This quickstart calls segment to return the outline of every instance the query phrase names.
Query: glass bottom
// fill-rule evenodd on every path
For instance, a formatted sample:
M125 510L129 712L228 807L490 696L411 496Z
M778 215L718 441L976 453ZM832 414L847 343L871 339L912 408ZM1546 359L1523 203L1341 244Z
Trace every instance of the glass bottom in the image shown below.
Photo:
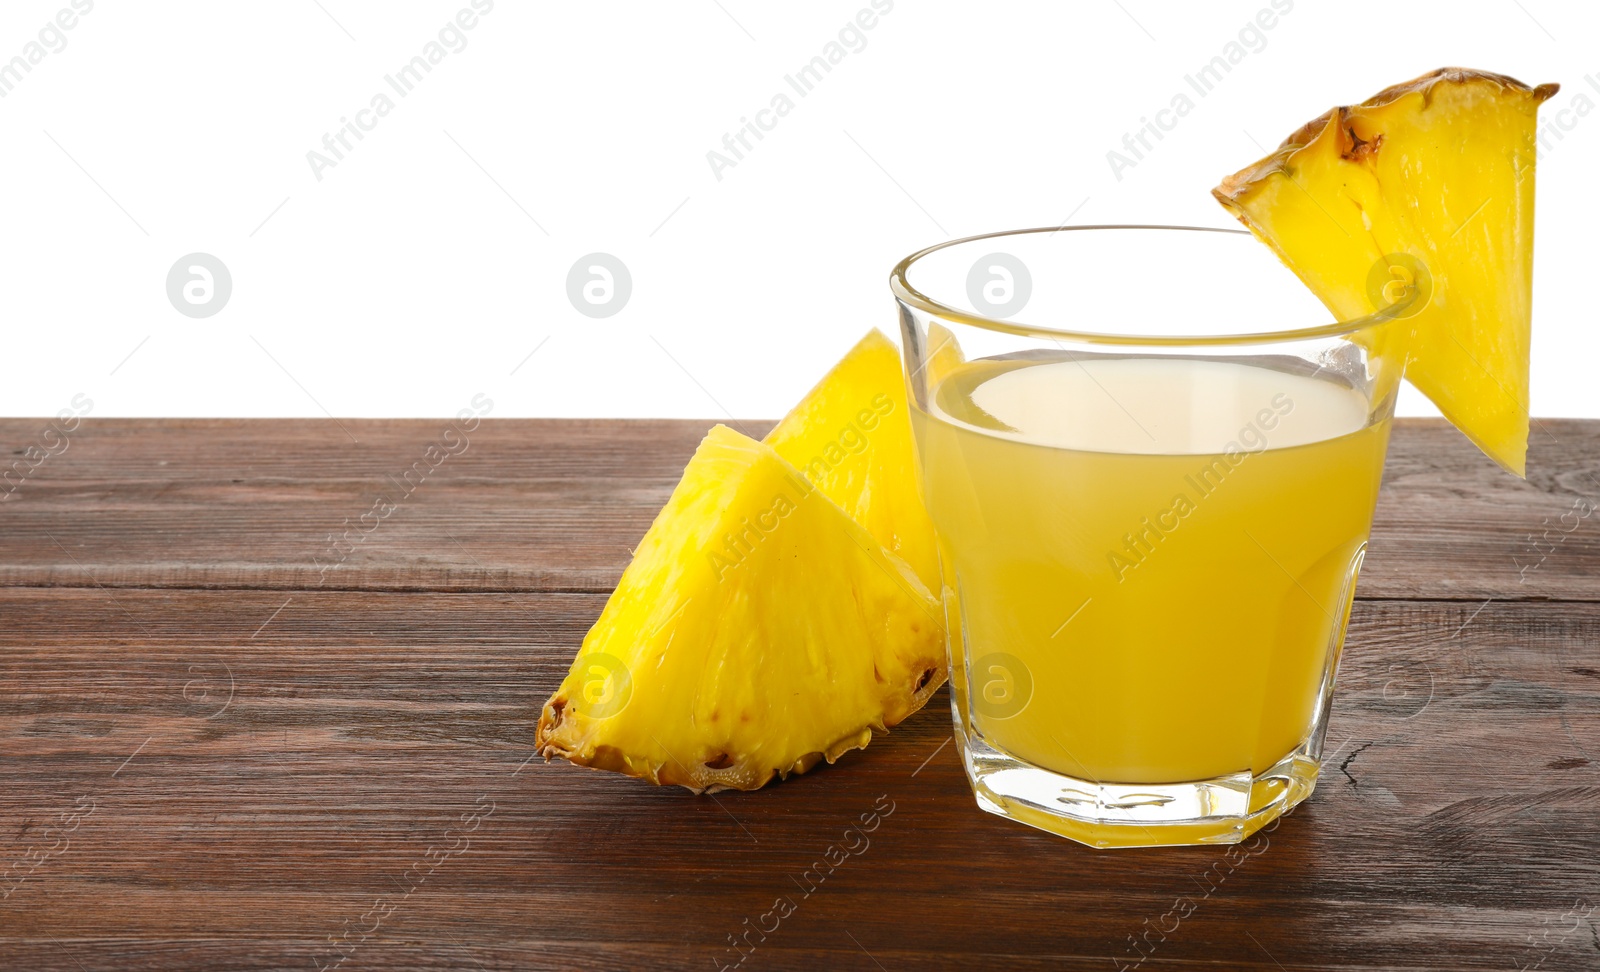
M1206 780L1160 784L1123 784L1088 781L1043 769L1022 761L964 732L958 719L955 734L978 805L986 811L1097 848L1142 847L1239 843L1294 808L1314 791L1318 773L1319 732L1258 776L1243 772Z

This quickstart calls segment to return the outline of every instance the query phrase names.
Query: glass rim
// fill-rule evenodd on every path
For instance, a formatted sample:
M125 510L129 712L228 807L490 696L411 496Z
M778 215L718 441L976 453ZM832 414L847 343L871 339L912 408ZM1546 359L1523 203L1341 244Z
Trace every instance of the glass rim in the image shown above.
M890 287L898 301L938 317L987 330L1023 336L1051 336L1089 344L1132 346L1212 346L1280 343L1343 336L1397 320L1403 303L1354 319L1307 327L1267 331L1219 334L1124 334L1077 330L1011 322L968 312L948 305L917 290L908 280L907 273L920 259L936 252L979 241L1033 234L1103 230L1141 230L1254 235L1246 229L1167 224L1094 224L1090 225L1052 226L992 232L942 242L922 249L902 259L890 272Z

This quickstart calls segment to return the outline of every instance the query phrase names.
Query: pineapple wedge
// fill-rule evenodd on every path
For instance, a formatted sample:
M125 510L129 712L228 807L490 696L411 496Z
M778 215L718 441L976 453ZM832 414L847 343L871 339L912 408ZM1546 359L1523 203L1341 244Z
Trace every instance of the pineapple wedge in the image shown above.
M1276 152L1222 181L1213 195L1276 253L1340 320L1384 311L1400 319L1390 326L1410 330L1405 375L1460 430L1506 469L1524 476L1527 437L1536 125L1538 105L1559 90L1553 83L1531 88L1507 76L1449 67L1385 90L1357 106L1334 108L1291 135Z
M785 459L800 469L811 483L861 525L886 549L907 562L930 591L940 590L939 570L932 525L921 499L913 472L915 459L899 350L884 334L875 328L854 346L763 440Z
M920 580L769 447L718 424L707 434L581 647L565 680L544 707L538 723L535 746L545 756L695 790L752 789L867 745L873 732L896 724L922 706L944 680L944 642L937 602Z
M929 390L933 389L959 365L965 362L965 356L954 334L947 328L936 322L928 322L926 342L928 348L925 368Z

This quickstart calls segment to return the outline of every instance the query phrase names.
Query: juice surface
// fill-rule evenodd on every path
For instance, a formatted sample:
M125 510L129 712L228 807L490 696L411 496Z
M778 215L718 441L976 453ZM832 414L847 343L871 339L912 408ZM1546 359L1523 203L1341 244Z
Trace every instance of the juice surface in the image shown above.
M1302 743L1312 723L1325 670L1338 647L1379 484L1390 421L1368 422L1370 406L1363 394L1335 378L1216 359L1070 357L1036 352L1026 356L969 362L949 373L932 393L932 412L912 410L925 496L938 533L955 663L964 667L970 725L991 745L1024 761L1081 779L1105 783L1180 782L1265 770Z

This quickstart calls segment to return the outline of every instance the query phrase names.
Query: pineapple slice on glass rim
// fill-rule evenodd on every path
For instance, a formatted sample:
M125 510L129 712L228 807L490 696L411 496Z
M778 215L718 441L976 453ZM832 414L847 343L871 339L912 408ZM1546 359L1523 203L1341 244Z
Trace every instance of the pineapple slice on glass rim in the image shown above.
M1283 260L1341 321L1387 311L1410 332L1405 375L1462 432L1507 470L1523 476L1527 438L1537 107L1559 89L1554 83L1531 87L1506 76L1459 68L1445 68L1389 88L1359 105L1335 108L1298 129L1275 152L1223 180L1213 196Z

